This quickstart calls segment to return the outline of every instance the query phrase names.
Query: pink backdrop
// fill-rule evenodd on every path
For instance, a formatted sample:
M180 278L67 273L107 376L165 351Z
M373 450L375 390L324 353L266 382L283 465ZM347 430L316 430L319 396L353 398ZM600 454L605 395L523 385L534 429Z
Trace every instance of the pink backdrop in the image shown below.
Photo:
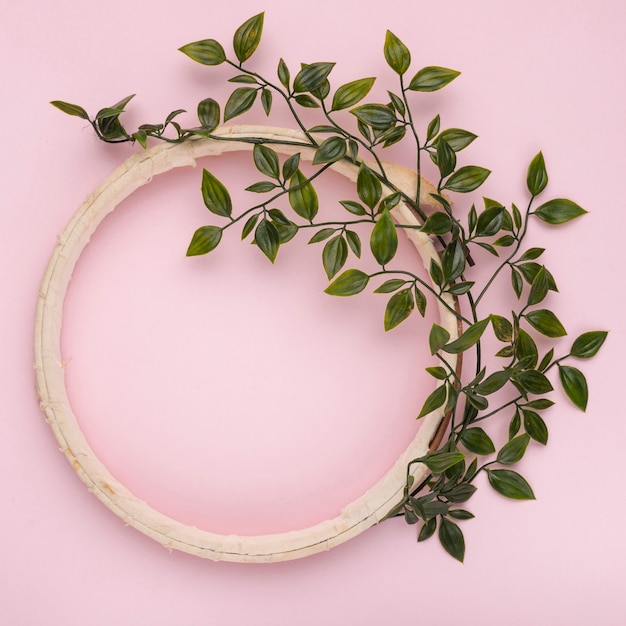
M90 3L74 0L24 1L0 5L4 201L0 220L3 412L0 429L4 548L0 568L0 622L15 626L43 624L236 625L420 623L622 625L626 545L622 524L626 508L622 453L626 429L617 390L625 346L621 307L625 106L623 29L626 7L620 0L439 1L349 2L240 1L227 8L197 0ZM58 233L87 194L133 150L98 144L82 121L64 116L47 103L56 98L78 103L92 111L137 92L128 124L157 120L179 106L193 112L197 101L211 95L224 102L223 69L201 68L175 50L186 43L211 36L228 45L235 27L260 10L266 10L265 35L254 62L264 73L273 73L279 56L294 68L300 61L337 60L332 84L378 74L377 95L394 86L381 53L387 27L411 47L414 68L438 64L463 71L451 87L420 100L424 123L439 111L446 125L468 128L480 136L463 158L494 170L482 193L505 202L524 200L525 167L541 148L550 174L549 195L571 197L591 214L557 231L536 227L530 242L548 249L546 260L562 291L550 301L573 336L592 328L609 328L611 338L598 358L584 365L592 395L585 415L570 407L563 397L548 417L551 438L546 450L533 445L519 468L534 486L537 501L519 504L499 498L484 482L469 507L478 518L463 525L468 548L464 566L450 559L434 540L416 546L414 527L388 522L329 552L295 562L265 566L215 563L167 551L125 525L88 494L60 453L36 405L32 368L32 329L39 281ZM93 447L123 480L149 502L185 521L220 532L273 532L307 525L333 514L383 474L415 431L414 416L430 384L422 375L425 326L412 322L385 336L380 330L383 302L375 296L346 300L326 297L318 247L283 249L275 267L259 261L255 250L233 238L209 258L183 258L192 229L211 221L200 202L198 169L166 176L137 193L103 224L78 266L67 303L64 342L70 393ZM254 176L241 156L230 156L210 165L224 180ZM329 203L350 188L337 179L325 192ZM240 121L265 123L257 108Z

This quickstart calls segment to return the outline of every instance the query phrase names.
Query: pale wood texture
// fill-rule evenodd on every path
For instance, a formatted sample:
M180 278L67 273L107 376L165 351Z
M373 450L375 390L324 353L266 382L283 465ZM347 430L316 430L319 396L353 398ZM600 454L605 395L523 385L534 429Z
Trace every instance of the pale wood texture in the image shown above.
M177 144L162 144L134 155L112 173L85 201L60 235L41 284L36 318L35 339L35 366L37 391L45 418L54 432L59 447L90 491L127 524L141 531L167 548L181 550L204 558L244 562L270 562L294 559L328 549L345 541L380 521L401 498L408 462L425 454L442 417L441 410L425 417L417 435L387 474L358 499L346 505L338 516L305 529L273 535L255 536L219 535L180 523L158 512L136 497L110 473L94 453L82 433L67 396L60 344L64 299L73 270L83 249L102 220L125 198L159 174L178 167L195 166L197 159L232 151L251 150L254 144L236 140L245 137L255 137L283 142L304 143L305 137L297 131L259 126L233 126L218 128L214 133L227 140L199 139ZM416 193L416 173L395 165L385 164L387 174L397 187L409 194ZM403 229L418 251L425 266L438 257L429 237L416 230ZM283 155L300 152L304 160L312 159L312 150L301 146L277 143L271 146ZM440 324L448 330L452 338L457 336L456 317L440 303ZM402 204L393 211L394 219L405 224L419 224L407 206ZM359 168L340 161L333 169L355 182ZM421 185L421 202L425 207L432 203L428 194L435 190L426 180ZM417 482L427 474L425 466L414 465L413 472ZM455 360L452 356L449 364L454 368Z

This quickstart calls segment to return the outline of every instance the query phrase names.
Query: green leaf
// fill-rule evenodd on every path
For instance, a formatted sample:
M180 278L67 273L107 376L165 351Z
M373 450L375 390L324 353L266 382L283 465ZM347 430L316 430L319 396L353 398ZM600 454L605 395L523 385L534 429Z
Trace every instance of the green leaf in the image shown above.
M567 334L565 329L554 313L548 310L540 309L524 314L525 319L538 331L546 336L553 338L564 336Z
M450 145L444 140L440 139L436 144L437 166L439 170L441 179L442 179L450 175L454 170L456 166L456 154Z
M215 176L204 168L203 172L201 189L204 203L207 208L213 213L223 217L230 217L232 212L232 203L230 195L226 188Z
M233 38L233 47L238 60L242 63L251 57L257 48L260 42L262 34L264 17L264 12L252 17L242 24L236 31Z
M392 260L396 253L398 245L398 240L396 228L388 210L384 209L371 232L370 241L371 250L374 257L379 264L384 267L388 262Z
M524 406L531 409L544 410L554 406L554 402L546 398L540 398L526 403Z
M382 193L382 187L379 180L371 169L366 165L362 163L359 168L357 179L357 193L360 199L372 210L380 200Z
M410 65L411 59L410 53L408 49L397 36L392 33L391 31L387 30L384 45L384 55L388 64L397 74L402 75L407 71Z
M461 562L464 560L465 548L465 544L463 534L459 526L453 522L442 516L439 528L439 539L441 544L444 548L452 557Z
M363 291L367 285L369 280L369 276L360 270L351 269L344 272L331 283L325 290L326 293L337 296L349 296L357 294Z
M257 213L248 218L242 230L241 240L245 239L252 231L256 225L257 222L260 215L261 214Z
M194 256L206 254L216 248L220 242L222 235L222 229L211 225L201 227L195 231L185 256Z
M570 353L571 356L582 359L587 359L593 357L599 351L606 339L608 333L605 331L590 331L583 334L576 338L572 346Z
M432 367L428 367L424 369L432 376L439 380L443 380L447 379L448 375L446 369L440 366L436 366Z
M255 242L268 259L274 264L280 245L280 237L276 226L265 218L263 218L259 223L255 231Z
M476 486L468 483L460 483L450 490L446 490L445 495L448 500L456 504L464 503L470 499L477 490Z
M350 113L356 116L359 121L366 125L371 127L376 130L386 130L392 127L396 124L396 117L394 111L385 105L377 104L366 104L351 109Z
M319 108L320 106L318 102L311 96L307 94L300 94L295 96L295 101L301 106L307 108Z
M455 240L446 247L442 255L442 268L445 282L451 283L462 275L465 269L466 259L462 243L458 240Z
M495 206L482 211L478 217L476 228L476 236L483 237L493 236L501 229L504 213L503 207Z
M428 216L421 228L422 232L427 234L442 235L446 234L451 231L452 223L450 216L444 212L440 211L437 211Z
M407 281L402 279L390 279L381 284L378 288L374 290L374 293L390 293L398 289L407 283Z
M345 156L347 151L346 147L346 143L344 139L336 136L325 139L316 151L312 162L314 165L335 162L341 160Z
M543 154L540 151L533 159L530 164L527 175L527 186L529 191L533 197L539 195L545 188L548 182L548 176L545 165Z
M443 348L449 339L450 335L448 331L444 328L436 324L433 324L429 336L429 345L432 356L433 355Z
M331 239L325 244L322 255L323 265L329 280L332 279L345 264L348 253L346 241L339 234Z
M404 102L399 96L389 90L388 93L393 107L403 118L406 112L406 108Z
M280 171L279 159L277 153L272 149L262 144L255 144L253 148L253 158L256 168L263 174L271 178L279 179Z
M336 63L319 62L309 64L305 64L294 79L293 90L297 93L314 91L325 81Z
M458 354L466 350L477 343L480 339L490 320L487 318L468 327L464 333L459 338L443 347L443 351L454 354Z
M224 50L220 43L212 39L207 39L188 44L178 49L194 61L201 64L211 66L219 65L226 61L226 55Z
M491 314L489 318L491 322L496 337L499 341L506 342L512 341L513 327L510 321L506 318L502 316L494 314Z
M459 152L472 143L477 137L474 133L462 129L454 128L443 130L437 139L437 143L440 140L445 140L455 152Z
M526 480L519 474L511 470L503 469L486 469L489 482L495 491L508 498L522 500L528 500L535 499L532 489Z
M138 130L138 131L132 134L133 139L135 139L145 150L147 147L147 133L143 130Z
M261 101L263 109L267 116L269 116L271 111L272 104L273 98L272 92L267 88L263 88L261 92Z
M204 130L211 132L219 125L220 119L220 107L218 103L211 98L207 98L199 103L197 109L198 118Z
M515 267L511 266L511 280L513 289L518 299L520 298L523 290L523 280L521 274Z
M333 97L331 111L339 111L350 107L356 104L364 98L370 91L376 79L372 77L357 80L344 84L337 89Z
M443 384L438 387L427 397L417 418L418 420L443 406L447 397L446 385ZM443 459L448 460L453 457L440 457L435 455L440 454L457 455L456 463L464 456L458 453L434 453L421 460L427 465L429 469L435 473L440 473L455 463L447 464L441 468L435 464Z
M440 116L438 113L431 121L427 127L427 131L426 140L427 142L431 140L439 133L440 127Z
M449 511L449 517L459 520L466 520L473 519L475 516L470 512L466 510L460 509L454 509Z
M559 364L559 375L562 386L567 395L574 405L585 412L588 400L588 388L586 379L582 372L576 368Z
M482 455L488 455L495 452L495 447L492 440L482 428L478 427L466 429L461 436L461 442L471 453Z
M288 68L283 59L281 58L279 61L277 72L278 77L281 83L285 88L285 89L289 90L290 78L290 73Z
M588 212L570 200L560 198L546 202L536 209L533 214L546 223L554 225L562 224L570 221Z
M508 435L511 440L519 431L521 426L521 422L520 413L517 409L510 422L509 426L509 430Z
M510 379L512 375L512 370L504 370L502 371L494 372L476 386L474 391L478 394L483 395L489 395L501 389Z
M464 454L457 450L452 452L438 451L430 453L423 457L416 459L416 461L420 462L427 466L432 473L436 475L442 474L443 472L464 460L465 456ZM444 389L444 397L445 395L445 387L442 386L437 389Z
M282 171L284 180L287 181L295 174L298 169L300 161L300 153L296 153L285 160L283 164Z
M49 102L49 103L66 114L79 117L85 120L90 120L89 116L85 110L81 106L57 100Z
M257 193L266 193L273 190L277 188L276 184L269 181L259 181L245 188L246 191Z
M527 434L522 434L513 438L504 445L497 455L497 461L502 464L507 465L514 464L521 460L524 455L531 437Z
M347 200L345 201L340 201L340 203L346 210L355 215L366 215L367 213L366 209L362 205L357 202Z
M317 194L312 184L302 172L298 169L291 179L288 196L290 205L299 216L310 221L316 216L319 208L319 202Z
M455 172L447 181L443 188L452 191L462 193L467 193L473 191L482 185L491 172L484 168L477 166L464 166Z
M535 370L527 370L516 373L513 378L517 382L518 382L525 391L534 395L539 395L547 393L553 390L552 384L550 382L544 374Z
M360 258L361 254L361 241L359 235L355 232L350 230L346 230L345 233L347 242L350 248L357 258Z
M226 104L224 112L224 122L225 122L249 110L253 105L257 95L257 89L250 87L241 87L236 89L230 96Z
M548 441L548 430L544 420L536 412L528 410L523 410L524 420L524 428L530 437L543 445L546 445Z
M472 281L462 281L454 284L450 286L447 290L447 292L453 295L463 295L467 293L471 290L475 283Z
M515 352L519 360L528 359L527 368L534 368L538 360L538 351L536 343L529 333L522 329L517 329L517 336L515 344L516 351Z
M310 244L317 243L323 241L327 239L335 233L337 229L333 228L323 228L312 236L308 243Z
M409 84L408 89L421 92L432 92L443 88L458 76L460 75L460 72L447 68L435 66L429 66L418 71Z
M548 293L549 289L549 284L545 267L542 266L533 279L527 302L528 306L532 306L537 304L544 300Z
M409 317L414 308L414 300L412 292L410 288L406 288L394 294L390 299L387 304L384 316L384 326L386 332L398 326L404 320Z
M433 517L423 524L418 535L417 541L420 542L424 541L432 537L437 527L437 518Z
M238 75L228 79L228 82L248 84L259 84L257 80L252 76L245 74L241 74L243 75Z

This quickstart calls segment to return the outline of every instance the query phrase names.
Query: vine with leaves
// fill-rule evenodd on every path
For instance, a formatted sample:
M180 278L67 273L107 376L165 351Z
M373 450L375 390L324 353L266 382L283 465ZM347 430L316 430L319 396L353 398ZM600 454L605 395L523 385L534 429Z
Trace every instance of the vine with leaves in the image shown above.
M247 63L261 42L264 14L260 12L235 30L232 59L214 38L195 42L179 49L191 59L206 66L229 65L235 72L230 81L236 85L223 107L210 97L197 105L198 127L184 128L179 121L184 109L173 110L161 124L142 124L133 133L126 130L120 119L133 95L99 111L93 118L80 106L61 101L51 103L65 113L87 120L101 140L111 143L135 142L146 148L150 139L178 143L205 136L220 141L234 140L213 133L219 126L250 110L258 100L269 117L275 97L284 100L303 139L277 142L314 149L313 174L303 173L298 152L282 160L271 145L278 141L256 137L236 138L253 144L252 161L263 178L246 188L261 199L251 207L235 212L229 190L209 170L203 170L201 187L204 205L224 223L201 226L193 235L186 254L191 256L209 253L219 245L226 230L241 226L241 239L250 238L272 263L281 248L303 231L311 233L308 243L323 243L322 264L330 282L325 292L337 296L353 296L374 284L374 292L389 295L384 315L384 329L391 330L416 312L424 317L429 295L438 299L458 317L461 331L456 339L435 323L429 333L429 350L439 363L426 369L438 385L424 402L417 419L444 408L444 426L428 454L409 462L404 495L387 517L403 516L409 524L419 524L418 542L436 534L447 553L463 562L466 542L458 522L474 517L464 506L476 491L475 479L483 472L494 491L511 499L526 500L536 497L526 479L511 467L520 461L531 443L546 446L549 432L543 413L555 403L548 396L554 387L547 374L555 369L563 391L575 406L584 411L589 397L585 375L570 361L593 358L606 339L606 331L585 332L563 347L566 330L555 313L543 305L550 292L557 291L555 279L540 260L545 249L524 244L533 220L557 226L582 216L586 211L570 199L559 198L538 202L549 182L542 152L531 159L526 178L528 197L523 208L484 198L481 209L473 204L463 212L449 200L450 194L465 194L479 189L491 172L476 165L458 165L458 155L476 139L476 134L459 128L442 129L438 114L422 130L413 113L412 96L440 90L460 75L458 71L436 66L423 67L409 78L411 52L397 36L387 30L382 53L397 82L386 103L362 103L375 83L375 77L357 79L332 90L329 78L335 64L326 62L303 64L293 77L283 58L279 60L275 80L251 70ZM358 167L355 199L342 200L343 219L319 221L319 203L315 185L332 164L344 160ZM434 238L441 250L440 261L431 261L430 283L415 273L392 265L398 246L398 228L416 228ZM413 145L418 190L413 198L395 187L381 160L381 151L401 141ZM484 297L507 273L518 305L509 316L483 312ZM429 157L440 175L432 199L438 208L427 213L419 203L423 159ZM369 226L369 247L379 269L371 274L357 268L345 269L349 258L360 259L363 245L357 226ZM486 250L492 260L486 281L471 281L472 250ZM389 212L402 201L422 222L418 227L394 222ZM497 449L485 425L501 423L503 418L509 421L507 441ZM462 355L472 351L471 374L450 366L445 355ZM484 358L485 333L490 329L499 345L493 360ZM412 465L423 462L431 473L421 484L413 484ZM303 121L302 109L317 109L322 119L313 127ZM354 124L348 124L336 113L351 112ZM538 345L551 340L552 347L540 354ZM504 394L506 401L492 402Z

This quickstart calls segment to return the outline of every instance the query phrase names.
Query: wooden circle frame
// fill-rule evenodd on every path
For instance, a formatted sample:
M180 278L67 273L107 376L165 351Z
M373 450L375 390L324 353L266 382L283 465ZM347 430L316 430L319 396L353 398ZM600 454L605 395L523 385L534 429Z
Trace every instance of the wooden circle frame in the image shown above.
M40 288L35 325L35 360L36 386L42 411L57 440L59 447L89 490L128 525L142 532L167 548L179 550L205 558L241 562L270 562L294 559L329 549L351 538L380 521L402 497L409 462L426 454L443 416L443 410L436 411L425 417L417 434L389 471L364 494L344 507L337 516L304 529L259 536L220 535L181 523L157 511L138 498L110 473L92 450L82 431L68 399L61 348L63 304L74 268L83 250L100 223L120 202L157 175L178 167L195 166L197 159L233 151L252 150L254 144L244 139L252 138L269 140L276 151L286 155L300 153L303 160L313 159L313 149L293 144L306 143L306 137L299 131L261 126L221 126L212 134L223 139L195 139L178 144L165 143L133 155L110 175L84 202L61 233L48 265ZM416 248L427 270L433 260L440 261L430 238L416 229L402 229ZM410 195L415 195L417 177L414 172L392 164L385 164L386 174L397 188ZM438 302L440 322L454 340L458 335L453 298L447 298L445 304ZM419 225L419 221L403 202L392 211L393 219L405 224ZM344 161L333 164L332 169L355 183L359 167ZM429 194L436 190L422 178L420 204L424 206L433 205ZM423 464L413 464L412 473L418 482L429 473ZM449 363L453 369L456 364L456 357L450 354Z

